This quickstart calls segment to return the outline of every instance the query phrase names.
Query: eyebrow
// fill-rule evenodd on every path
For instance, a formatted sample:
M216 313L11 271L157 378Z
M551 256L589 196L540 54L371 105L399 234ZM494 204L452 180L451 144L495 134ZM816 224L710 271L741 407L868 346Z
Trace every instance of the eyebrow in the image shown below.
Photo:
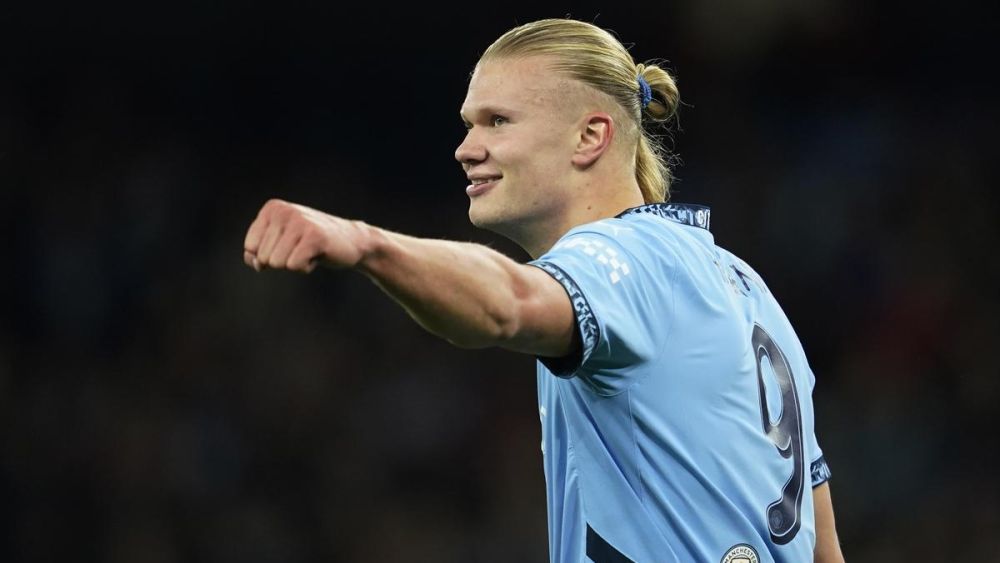
M519 111L495 105L485 105L472 109L470 113L473 116L482 116L484 115L489 116L498 114L506 116L511 116L522 113ZM463 121L467 123L471 121L460 108L459 113Z

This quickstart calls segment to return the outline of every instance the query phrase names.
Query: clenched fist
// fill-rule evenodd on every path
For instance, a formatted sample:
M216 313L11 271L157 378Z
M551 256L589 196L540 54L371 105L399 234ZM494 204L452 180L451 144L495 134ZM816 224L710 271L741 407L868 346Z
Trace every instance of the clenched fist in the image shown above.
M272 198L263 206L248 230L244 244L244 262L258 271L266 269L285 269L306 273L313 271L320 263L336 268L349 268L355 266L364 256L363 246L367 224L334 216L303 206Z

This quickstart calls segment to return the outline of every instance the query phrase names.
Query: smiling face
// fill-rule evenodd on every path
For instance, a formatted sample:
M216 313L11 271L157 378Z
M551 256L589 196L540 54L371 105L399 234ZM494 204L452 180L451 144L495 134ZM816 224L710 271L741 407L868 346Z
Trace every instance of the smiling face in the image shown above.
M524 246L524 239L547 222L556 221L567 212L572 201L573 164L571 159L579 140L579 111L574 114L574 98L566 91L575 87L570 80L552 70L545 56L511 59L503 58L480 62L473 75L460 113L469 131L454 155L462 165L470 181L466 191L470 198L469 216L474 225L497 232Z

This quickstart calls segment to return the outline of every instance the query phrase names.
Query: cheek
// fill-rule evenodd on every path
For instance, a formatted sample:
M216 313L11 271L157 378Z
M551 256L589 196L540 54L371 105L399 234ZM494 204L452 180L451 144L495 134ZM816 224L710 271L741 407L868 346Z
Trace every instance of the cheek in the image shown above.
M557 183L562 175L568 172L571 155L566 136L556 136L553 131L540 128L534 128L494 146L492 153L504 169L505 178L509 180L509 191L516 193L518 198L535 206L546 200L553 185Z
M566 172L565 166L566 160L563 153L551 145L539 147L537 152L533 155L533 159L531 167L533 181L541 187L551 186L560 182Z

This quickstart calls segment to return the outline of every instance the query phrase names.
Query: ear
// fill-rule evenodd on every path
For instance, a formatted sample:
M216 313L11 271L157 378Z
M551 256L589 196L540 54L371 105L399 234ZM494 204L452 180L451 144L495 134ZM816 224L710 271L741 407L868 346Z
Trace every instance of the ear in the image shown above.
M585 168L593 165L610 146L615 133L615 125L611 116L603 112L593 112L582 117L579 140L572 158L573 164Z

